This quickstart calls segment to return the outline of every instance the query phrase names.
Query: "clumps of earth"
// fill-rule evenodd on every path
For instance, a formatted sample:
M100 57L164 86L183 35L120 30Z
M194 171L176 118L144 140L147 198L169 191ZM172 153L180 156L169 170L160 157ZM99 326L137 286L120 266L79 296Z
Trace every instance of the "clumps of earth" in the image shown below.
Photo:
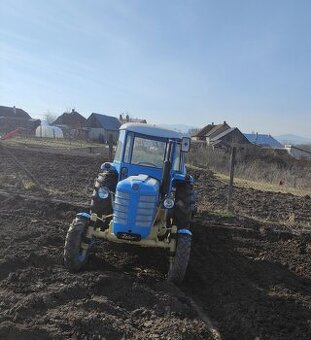
M21 146L9 149L15 156L49 191L49 199L44 198L36 188L24 184L28 179L4 154L0 153L0 339L256 339L309 339L311 332L311 240L310 236L311 210L311 200L306 197L299 197L288 194L256 191L252 189L235 188L233 198L234 216L218 213L225 208L227 186L216 179L211 171L191 168L190 173L194 175L199 196L198 213L192 224L193 242L189 267L183 284L177 287L164 281L167 271L167 259L164 251L110 244L104 241L98 242L85 268L77 274L68 273L62 263L63 244L68 227L75 214L88 204L94 179L102 160L96 155L63 153L55 150L38 150Z

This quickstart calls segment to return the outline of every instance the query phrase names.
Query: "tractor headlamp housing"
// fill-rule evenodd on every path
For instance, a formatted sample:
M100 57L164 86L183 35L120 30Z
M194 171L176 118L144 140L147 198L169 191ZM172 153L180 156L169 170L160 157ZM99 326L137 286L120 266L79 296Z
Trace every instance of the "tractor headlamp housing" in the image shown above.
M103 170L109 170L111 168L111 164L108 162L104 162L106 163L101 164L100 169Z
M170 209L174 207L174 199L172 197L168 197L166 198L165 198L163 202L163 206L167 209Z
M110 192L108 188L104 186L102 188L101 186L98 190L98 195L101 199L105 199L108 198Z

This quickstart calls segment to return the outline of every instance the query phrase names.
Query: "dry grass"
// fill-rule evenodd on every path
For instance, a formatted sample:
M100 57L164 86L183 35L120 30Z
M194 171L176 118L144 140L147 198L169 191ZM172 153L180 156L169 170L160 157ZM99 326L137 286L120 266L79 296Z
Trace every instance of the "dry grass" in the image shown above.
M303 161L298 161L289 156L286 152L278 150L272 150L253 148L245 148L242 150L238 150L235 165L235 181L238 186L248 187L264 191L272 191L290 193L297 195L311 195L311 162ZM208 168L216 172L224 179L228 179L230 158L230 154L220 150L214 150L210 148L196 148L189 153L188 162L193 165L203 168Z
M309 189L299 189L291 187L289 187L285 185L281 186L277 184L273 183L268 183L268 182L252 180L241 178L235 177L234 180L234 185L238 187L245 188L252 188L257 190L266 191L289 193L299 196L311 195L311 190ZM218 173L214 175L221 181L225 183L229 183L229 176L224 174Z
M23 145L37 147L39 146L44 147L49 147L61 149L67 149L88 148L108 148L108 145L96 143L92 143L81 140L73 140L71 141L67 139L60 139L32 137L22 137L18 136L5 142L8 144L13 145Z
M217 210L212 210L211 215L211 216L215 215L214 216L225 218L231 218L236 216L235 213L226 209L215 209Z
M276 221L273 220L260 218L256 216L251 215L245 215L239 214L239 217L242 217L249 218L254 221L258 222L263 225L273 227L285 226L291 228L294 226L296 230L310 232L311 224L311 222L300 222L302 221L297 222L295 218L295 214L293 212L289 217L288 219L280 219Z
M27 180L23 179L22 181L23 187L27 190L31 191L35 191L37 189L37 185L32 181L31 180Z

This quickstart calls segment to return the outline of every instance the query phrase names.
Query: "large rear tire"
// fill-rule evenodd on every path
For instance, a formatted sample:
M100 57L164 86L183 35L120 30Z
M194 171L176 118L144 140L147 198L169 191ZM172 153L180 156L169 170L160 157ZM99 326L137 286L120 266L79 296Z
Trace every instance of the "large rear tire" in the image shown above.
M175 201L175 205L173 215L173 224L177 226L178 229L185 228L189 228L192 216L192 207L191 209L193 198L193 184L186 182L180 182L182 183L177 183L176 188Z
M187 270L191 249L191 239L192 241L191 235L185 234L177 234L177 241L176 252L171 265L169 269L168 276L168 281L176 284L180 284L183 280Z
M111 194L105 199L101 198L99 194L99 189L102 187L107 187L111 192L115 192L118 179L117 173L111 172L106 172L104 173L100 173L95 181L95 185L94 190L92 196L90 210L91 213L96 213L100 217L112 214L113 212L111 201Z
M71 224L66 237L64 248L64 264L67 269L71 272L76 272L80 270L87 262L90 250L90 243L85 238L89 222L88 218L80 217L76 217ZM81 247L83 242L84 249Z

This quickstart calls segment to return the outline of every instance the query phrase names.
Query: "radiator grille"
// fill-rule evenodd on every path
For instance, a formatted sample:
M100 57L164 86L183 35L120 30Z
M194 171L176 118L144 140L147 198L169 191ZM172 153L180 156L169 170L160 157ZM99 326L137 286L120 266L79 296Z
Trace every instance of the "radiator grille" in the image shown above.
M157 201L157 196L151 195L142 195L139 197L139 201L136 207L135 220L134 222L136 226L141 227L150 227L154 219L156 211ZM114 223L125 225L129 224L129 215L131 203L129 193L125 193L117 191L114 202ZM131 214L135 213L131 210Z
M117 192L115 196L114 205L114 218L113 216L114 223L122 224L123 225L127 225L128 221L128 215L130 199L129 193Z
M153 195L142 195L137 206L136 217L136 225L140 227L150 227L154 219L156 210L157 197Z

